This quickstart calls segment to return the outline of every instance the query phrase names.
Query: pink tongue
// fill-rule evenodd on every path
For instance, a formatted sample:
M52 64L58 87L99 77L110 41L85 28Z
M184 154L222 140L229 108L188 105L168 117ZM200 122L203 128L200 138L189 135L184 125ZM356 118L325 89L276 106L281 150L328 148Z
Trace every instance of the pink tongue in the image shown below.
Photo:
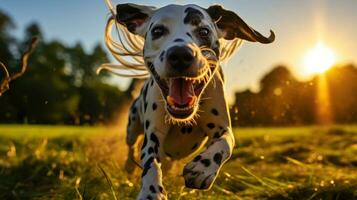
M182 79L183 78L178 78L174 79L171 79L170 81L169 96L173 98L174 102L179 105L184 105L189 103L195 95L193 85L191 81Z

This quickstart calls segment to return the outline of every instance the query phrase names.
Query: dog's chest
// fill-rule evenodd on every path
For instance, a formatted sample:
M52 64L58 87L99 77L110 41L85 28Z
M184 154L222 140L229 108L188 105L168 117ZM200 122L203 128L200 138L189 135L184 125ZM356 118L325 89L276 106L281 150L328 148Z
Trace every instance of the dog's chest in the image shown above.
M205 136L204 132L197 126L181 126L175 125L170 128L170 130L165 139L163 147L166 154L170 157L176 159L180 159L188 156L198 151L205 144L207 140L207 136Z

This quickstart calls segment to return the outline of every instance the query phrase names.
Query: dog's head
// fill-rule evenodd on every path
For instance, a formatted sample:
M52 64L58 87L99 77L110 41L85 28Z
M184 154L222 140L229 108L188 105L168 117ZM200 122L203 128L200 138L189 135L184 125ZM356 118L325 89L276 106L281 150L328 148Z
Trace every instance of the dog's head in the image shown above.
M216 70L221 54L220 39L231 40L241 39L256 42L267 43L271 43L275 37L272 31L270 37L265 37L250 27L236 14L217 5L205 9L195 5L170 5L157 9L153 7L131 4L119 4L117 7L117 13L116 18L117 22L125 26L130 32L144 37L145 41L143 54L146 65L160 88L166 104L166 108L171 117L177 120L189 120L197 112L201 95L210 79Z

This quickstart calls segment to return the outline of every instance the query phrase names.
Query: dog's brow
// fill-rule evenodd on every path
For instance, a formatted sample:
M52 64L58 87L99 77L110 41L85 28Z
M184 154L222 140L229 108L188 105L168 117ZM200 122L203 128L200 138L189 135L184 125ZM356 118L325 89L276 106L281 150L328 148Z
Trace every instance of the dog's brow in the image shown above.
M163 13L162 12L155 14L156 15L152 18L152 22L154 23L159 22L176 21L177 21L177 16L171 15L173 14L169 12L167 13Z
M203 13L197 9L195 8L189 7L187 8L186 8L184 12L187 13L185 18L184 19L184 23L186 24L197 25L201 23L201 21L204 17Z

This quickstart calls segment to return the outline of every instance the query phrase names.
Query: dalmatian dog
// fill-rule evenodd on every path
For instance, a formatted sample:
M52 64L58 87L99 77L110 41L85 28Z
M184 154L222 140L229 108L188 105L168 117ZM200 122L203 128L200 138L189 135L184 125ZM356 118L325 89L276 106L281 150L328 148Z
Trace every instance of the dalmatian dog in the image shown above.
M144 135L144 140L139 154L142 170L141 191L136 199L167 199L162 180L161 160L168 158L174 160L185 158L192 156L193 160L186 164L182 174L184 178L186 187L196 189L208 190L215 180L223 164L230 158L235 143L230 120L228 105L225 99L224 79L220 64L223 53L227 55L231 52L223 52L222 41L239 41L244 40L263 43L272 43L276 37L271 30L269 37L265 37L245 23L237 14L218 5L212 6L206 9L195 5L169 5L158 9L153 7L133 4L118 4L116 8L116 22L126 27L128 31L144 38L143 56L147 69L150 73L150 77L144 84L140 94L132 105L130 110L126 141L129 147L129 153L126 165L129 172L133 167L132 162L136 149L139 136Z

